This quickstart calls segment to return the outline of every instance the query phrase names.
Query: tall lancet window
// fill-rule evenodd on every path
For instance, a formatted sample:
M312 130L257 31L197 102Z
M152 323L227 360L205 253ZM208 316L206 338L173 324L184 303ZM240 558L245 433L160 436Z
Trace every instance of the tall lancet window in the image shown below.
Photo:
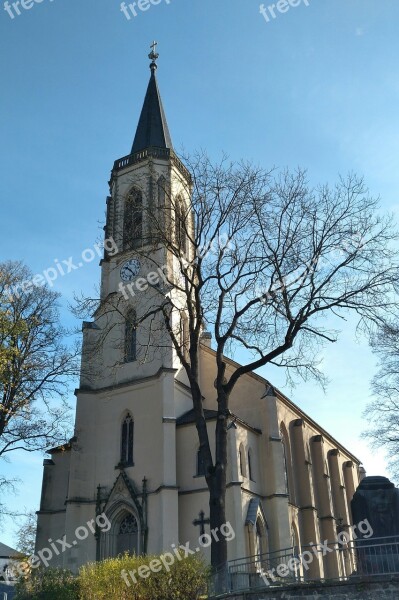
M290 494L289 483L288 467L287 452L286 440L285 437L284 432L281 428L280 431L280 435L282 446L283 453L284 469L284 477L285 493Z
M141 245L143 236L143 202L142 191L135 189L133 189L125 201L124 216L123 238L124 250L132 249L137 246Z
M122 424L121 445L121 463L126 466L133 466L133 453L134 431L134 423L133 419L129 413L125 418Z
M137 358L137 321L136 312L134 309L130 309L126 317L125 326L125 362L134 362Z
M178 197L175 204L175 237L176 243L178 247L181 251L185 253L187 249L187 236L184 207L182 199Z

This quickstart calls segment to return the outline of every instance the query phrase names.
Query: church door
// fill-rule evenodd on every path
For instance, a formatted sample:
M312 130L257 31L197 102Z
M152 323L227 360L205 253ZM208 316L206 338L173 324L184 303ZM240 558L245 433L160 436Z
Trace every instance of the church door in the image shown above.
M117 533L117 555L121 555L125 553L134 554L138 554L139 552L138 544L139 536L138 538L139 529L137 521L134 515L129 513L123 519L120 523Z

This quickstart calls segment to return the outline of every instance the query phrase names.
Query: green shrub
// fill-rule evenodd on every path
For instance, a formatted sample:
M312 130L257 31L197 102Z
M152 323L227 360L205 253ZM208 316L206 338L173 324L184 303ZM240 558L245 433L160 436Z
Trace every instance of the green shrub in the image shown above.
M207 569L202 559L197 556L185 558L180 554L180 560L176 559L168 571L160 562L159 557L155 556L126 557L106 560L102 562L88 564L82 568L79 575L80 591L82 600L197 600L206 587L207 575ZM161 570L154 572L148 567L152 564ZM139 569L141 573L146 577L139 576ZM125 572L125 579L121 576Z
M178 559L175 555L173 563L165 567L158 556L127 556L88 564L81 568L78 576L74 577L70 571L52 568L42 569L33 572L27 577L20 580L16 587L15 600L197 600L206 588L208 570L202 558L197 555L185 558L182 552ZM151 570L151 564L157 572Z
M16 586L16 591L15 600L79 600L79 589L77 580L70 571L58 568L42 568L32 572L28 577L21 579Z

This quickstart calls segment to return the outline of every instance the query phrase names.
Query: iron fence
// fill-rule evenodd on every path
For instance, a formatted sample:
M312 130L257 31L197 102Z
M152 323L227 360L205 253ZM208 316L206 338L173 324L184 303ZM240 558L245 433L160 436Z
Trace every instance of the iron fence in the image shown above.
M325 581L347 581L365 577L375 577L389 575L399 575L399 536L352 540L345 543L335 542L314 544L297 548L288 548L274 552L230 561L226 566L216 570L211 577L209 595L217 596L225 593L283 586L292 583L305 583Z

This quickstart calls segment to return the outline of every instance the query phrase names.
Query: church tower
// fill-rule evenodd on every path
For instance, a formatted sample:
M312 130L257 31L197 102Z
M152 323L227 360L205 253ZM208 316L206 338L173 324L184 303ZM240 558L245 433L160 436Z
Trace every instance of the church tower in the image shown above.
M86 525L96 514L105 513L111 525L108 532L96 526L95 534L77 542L63 557L63 565L74 570L88 561L114 556L125 551L158 553L178 542L178 496L176 476L176 415L193 407L186 386L176 383L176 374L180 365L159 314L142 321L143 315L154 312L167 294L175 294L172 304L179 306L179 299L170 283L173 272L179 270L176 258L159 239L159 228L163 227L173 239L173 246L180 246L182 256L189 256L185 228L190 189L190 174L174 152L156 77L158 55L155 42L149 55L151 75L130 154L115 161L111 174L105 231L104 257L101 263L101 298L92 322L84 322L81 379L77 395L75 434L69 448L52 450L52 460L45 461L42 499L39 515L38 548L47 544L46 533L76 540L76 529ZM66 497L66 515L53 511L54 497L45 491L54 481L55 473L58 480L57 495ZM185 317L177 310L174 325L179 330Z

